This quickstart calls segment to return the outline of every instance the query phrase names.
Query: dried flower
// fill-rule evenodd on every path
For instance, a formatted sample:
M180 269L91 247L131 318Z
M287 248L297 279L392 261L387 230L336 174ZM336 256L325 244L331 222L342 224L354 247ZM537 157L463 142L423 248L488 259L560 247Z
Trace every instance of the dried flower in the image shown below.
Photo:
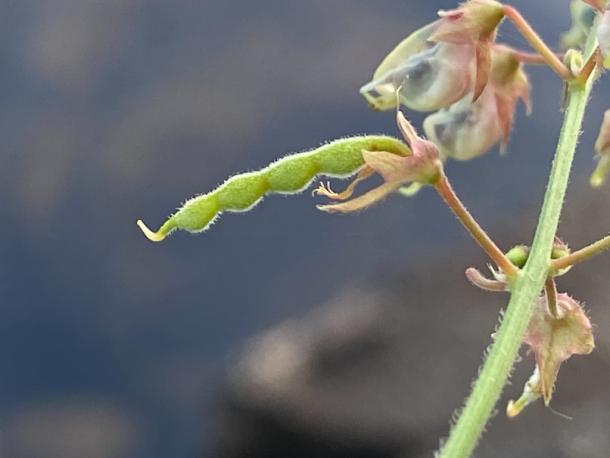
M594 342L591 323L579 303L566 294L558 294L557 299L557 310L559 315L556 319L549 312L545 297L541 297L537 302L536 307L524 339L534 353L536 360L536 367L534 373L526 383L521 397L516 401L509 401L506 412L508 416L512 418L520 414L525 407L543 396L546 406L549 406L558 372L561 364L573 355L583 355L590 354L594 348Z
M425 112L438 110L454 103L471 93L474 100L478 99L487 84L492 64L491 50L495 40L497 27L504 17L503 5L493 0L470 0L454 10L439 12L440 19L416 31L399 44L383 61L375 72L371 82L362 87L360 91L374 109L385 110L396 108L396 101L412 109Z
M606 176L610 171L610 110L606 110L598 138L596 142L595 147L598 163L597 167L591 178L591 186L598 187L604 183Z
M487 85L492 65L492 48L495 41L497 29L504 16L504 9L502 4L493 0L470 0L454 10L438 12L442 19L439 27L431 38L432 41L459 44L470 44L475 47L476 63L476 75L473 90L473 100L477 100Z
M483 95L473 104L471 95L469 95L447 109L442 110L427 117L423 124L424 131L428 138L438 145L443 159L448 157L458 160L469 160L485 153L502 138L502 129L500 125L496 99L492 91L484 91Z
M594 340L591 324L581 305L567 294L558 294L557 299L557 307L558 317L553 317L549 312L545 297L539 298L533 315L524 338L524 342L529 345L535 356L538 375L535 387L526 388L529 397L533 392L543 397L546 405L550 403L557 375L561 364L573 355L583 355L590 354L594 348Z
M528 116L532 111L532 106L530 96L530 87L528 78L522 67L521 63L517 60L512 49L506 46L500 45L494 47L493 56L493 64L491 72L491 84L496 96L496 101L498 108L498 114L503 133L502 144L504 148L507 145L512 128L516 105L519 100L525 104Z
M441 24L439 20L413 33L396 47L383 61L374 74L372 81L361 88L360 92L375 110L387 110L396 108L398 102L414 110L426 112L434 111L452 104L470 92L474 83L474 47L470 45L431 42L430 38Z
M529 113L531 109L529 94L529 83L520 63L514 56L513 50L505 46L495 46L493 54L493 63L489 83L480 98L473 103L469 95L447 109L429 116L424 122L424 130L427 136L438 145L443 156L459 160L468 160L483 154L501 141L503 149L508 141L512 127L516 103L521 99L526 105Z
M347 200L343 203L317 206L320 210L332 213L349 213L364 209L381 200L407 183L411 182L425 184L432 184L438 180L442 172L442 166L437 147L431 142L419 137L413 127L400 111L397 115L398 126L405 139L409 144L412 151L412 155L402 156L382 151L363 151L362 154L366 165L359 175L342 194L333 192L328 185L321 184L314 194L322 195L335 200ZM349 200L356 184L376 172L384 179L384 183L359 197Z

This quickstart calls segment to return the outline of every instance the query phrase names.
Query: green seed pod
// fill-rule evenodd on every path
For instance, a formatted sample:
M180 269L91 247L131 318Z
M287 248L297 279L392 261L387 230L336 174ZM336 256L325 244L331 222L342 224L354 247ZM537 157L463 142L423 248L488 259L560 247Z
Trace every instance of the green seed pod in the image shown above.
M151 231L141 220L136 223L151 241L160 242L177 228L194 233L205 231L221 212L241 212L248 211L261 201L264 196L271 193L296 194L305 190L318 175L341 178L347 178L357 173L364 165L362 151L382 151L404 156L410 155L411 151L404 143L397 139L385 136L362 136L338 140L331 142L311 151L289 155L258 171L235 175L211 192L191 198L155 232Z

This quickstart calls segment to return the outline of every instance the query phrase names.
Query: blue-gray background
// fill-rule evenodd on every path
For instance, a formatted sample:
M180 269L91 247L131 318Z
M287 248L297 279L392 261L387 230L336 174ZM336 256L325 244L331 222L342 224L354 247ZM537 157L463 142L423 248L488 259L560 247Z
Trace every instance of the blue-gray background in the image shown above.
M86 457L189 457L207 448L211 437L211 411L226 370L248 337L290 316L298 316L350 284L371 285L396 271L466 243L468 239L430 191L408 201L397 197L360 215L342 217L320 214L309 196L270 198L248 215L225 215L207 234L195 237L180 233L158 246L147 241L134 226L138 216L154 227L184 198L210 189L235 172L259 168L280 155L314 146L327 140L356 133L395 133L392 114L372 113L357 93L383 55L403 36L434 17L437 9L455 6L452 1L366 0L263 1L225 0L4 0L0 8L0 104L2 223L0 244L0 444L9 458L72 456L70 450L88 450ZM532 68L534 115L527 120L521 107L507 157L494 153L469 164L451 164L448 170L463 198L487 226L497 226L510 215L539 204L560 123L561 83L548 70ZM568 27L567 1L515 1L549 42L556 43L560 32ZM589 113L574 180L583 185L591 168L592 144L605 101L596 99ZM525 46L508 24L500 36L513 44Z

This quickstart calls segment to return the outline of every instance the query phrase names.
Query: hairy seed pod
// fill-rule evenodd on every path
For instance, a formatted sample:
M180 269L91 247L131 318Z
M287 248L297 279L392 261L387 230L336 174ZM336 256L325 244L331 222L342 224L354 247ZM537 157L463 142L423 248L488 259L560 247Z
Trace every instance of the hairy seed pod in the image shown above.
M190 199L155 232L147 228L141 220L137 224L151 241L161 241L174 230L179 229L194 233L205 231L221 212L243 212L252 208L261 201L264 196L271 193L288 194L296 194L305 190L318 175L341 178L346 178L355 174L364 166L363 151L382 151L404 156L410 155L411 151L404 143L397 139L385 136L364 136L336 140L311 151L289 155L258 171L234 175L213 191Z

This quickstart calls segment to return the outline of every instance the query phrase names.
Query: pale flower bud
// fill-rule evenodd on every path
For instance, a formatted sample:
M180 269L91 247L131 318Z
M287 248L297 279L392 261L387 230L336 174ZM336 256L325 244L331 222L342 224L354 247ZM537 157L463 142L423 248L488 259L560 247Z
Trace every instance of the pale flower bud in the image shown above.
M473 46L467 44L437 43L430 41L430 37L439 27L442 21L436 21L412 34L395 48L384 60L374 74L372 81L361 88L360 92L375 110L387 110L396 108L397 102L413 110L426 112L433 111L450 105L463 97L471 90L474 83L474 61L475 51Z
M598 187L604 183L606 176L610 171L610 110L606 110L598 138L595 145L596 152L598 161L598 165L591 178L591 186Z
M598 28L597 37L598 37L599 45L603 58L603 64L605 68L610 68L610 9L607 8L604 13Z
M572 25L570 29L561 36L561 44L563 49L567 49L582 48L586 41L589 32L593 24L596 14L596 10L590 6L585 4L582 0L571 0L570 8L572 19Z

